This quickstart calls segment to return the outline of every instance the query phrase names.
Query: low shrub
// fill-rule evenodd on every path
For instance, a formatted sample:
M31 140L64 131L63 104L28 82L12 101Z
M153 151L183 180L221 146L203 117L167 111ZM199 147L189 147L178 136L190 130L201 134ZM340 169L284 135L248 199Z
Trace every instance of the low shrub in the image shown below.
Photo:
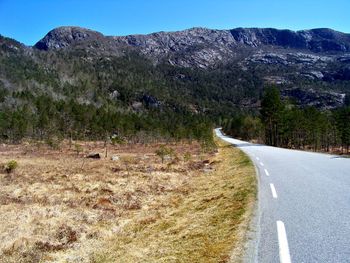
M157 156L161 158L162 163L164 163L165 158L168 156L170 158L171 158L176 155L175 154L174 150L165 146L166 145L161 145L155 152Z
M9 174L13 172L18 166L18 165L17 161L13 160L10 161L4 165L4 168L5 172Z

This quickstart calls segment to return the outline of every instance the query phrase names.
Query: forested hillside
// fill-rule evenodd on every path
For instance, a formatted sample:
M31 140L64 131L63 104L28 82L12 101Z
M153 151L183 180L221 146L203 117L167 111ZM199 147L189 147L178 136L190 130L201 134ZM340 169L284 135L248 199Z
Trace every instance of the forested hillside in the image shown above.
M211 129L216 125L222 125L234 134L249 139L266 137L268 144L298 148L312 145L316 148L326 148L333 145L347 144L345 116L350 84L349 65L350 36L346 34L326 29L293 32L288 30L257 29L214 30L197 28L176 32L163 32L141 36L111 37L91 30L74 27L62 27L51 31L33 47L26 46L14 40L0 36L0 140L16 142L25 137L43 140L54 138L104 139L112 134L135 140L149 140L153 138L196 139L207 141L211 136ZM274 84L281 94L282 100L274 113L279 116L269 116L265 111L264 89ZM266 126L266 119L271 117L274 126Z
M89 54L85 51L76 51L49 53L32 50L28 51L19 44L9 39L3 38L1 47L0 68L2 77L0 83L0 101L1 105L0 120L0 133L3 140L17 141L24 137L31 137L41 139L47 139L53 137L69 137L91 139L104 139L107 134L116 133L124 137L132 137L137 140L147 140L147 138L180 138L204 139L211 138L211 131L212 125L207 116L196 110L195 106L189 107L191 99L184 88L173 89L174 84L169 80L165 78L162 71L152 66L147 60L133 53L111 59L100 57L89 60Z
M260 114L257 118L249 115L238 115L235 117L222 120L223 130L234 136L247 140L256 140L274 146L298 149L304 149L318 151L336 151L340 149L343 152L348 153L350 144L350 106L345 106L337 109L325 111L321 111L314 107L309 107L301 108L289 101L282 101L279 90L275 87L268 87L263 95L262 100Z

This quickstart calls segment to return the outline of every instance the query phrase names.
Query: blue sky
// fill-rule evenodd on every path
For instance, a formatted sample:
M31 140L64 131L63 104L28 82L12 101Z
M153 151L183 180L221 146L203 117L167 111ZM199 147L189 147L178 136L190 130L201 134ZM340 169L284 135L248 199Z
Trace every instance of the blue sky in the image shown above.
M141 34L162 31L171 31L184 29L197 26L207 27L217 29L228 29L238 27L266 27L285 28L294 30L326 27L345 32L350 32L350 0L335 0L331 1L321 0L316 1L300 0L174 0L72 0L0 0L0 34L13 38L28 45L32 45L40 39L50 30L58 26L73 25L93 29L107 35L114 35Z

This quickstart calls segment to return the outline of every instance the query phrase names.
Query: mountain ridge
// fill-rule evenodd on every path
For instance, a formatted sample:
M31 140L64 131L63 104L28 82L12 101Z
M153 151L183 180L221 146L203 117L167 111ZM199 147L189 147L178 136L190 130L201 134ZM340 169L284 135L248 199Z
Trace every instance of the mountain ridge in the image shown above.
M26 61L21 70L26 73L28 65L35 65L41 72L43 81L47 78L54 80L49 86L55 97L62 97L60 89L65 85L82 86L82 79L89 80L90 92L86 91L79 100L88 102L93 99L92 94L96 92L92 86L110 88L116 73L121 70L119 60L125 67L129 63L144 64L141 69L132 68L138 76L142 70L147 71L147 78L156 73L158 80L153 80L167 86L166 92L175 85L178 93L178 87L186 87L182 92L198 99L204 91L212 94L218 102L223 99L229 104L233 103L238 107L258 107L259 95L264 86L273 84L279 86L284 97L294 99L301 105L311 105L323 108L333 108L342 105L346 94L350 93L348 86L350 79L350 34L344 33L326 28L294 31L286 29L262 28L238 28L227 30L220 30L198 27L178 31L168 32L162 31L144 35L106 36L99 32L81 27L64 26L53 29L34 45L29 47L5 37L0 40L3 49L1 55L10 66L2 69L4 73ZM25 78L20 85L9 81L14 74L8 72L0 75L0 79L7 88L21 89L29 83ZM141 90L147 90L147 85L134 83L135 99L143 96ZM190 108L195 111L202 107L201 111L207 111L207 106L193 106L189 98ZM160 90L153 94L149 94L149 89L144 95L158 97ZM20 60L15 66L10 60ZM123 89L123 84L118 84L119 89ZM112 90L116 94L120 94L119 90ZM119 83L124 81L118 77ZM38 88L39 93L44 89Z
M144 35L142 34L122 36L105 36L101 33L92 30L79 27L71 27L67 26L53 29L32 47L42 50L57 50L70 47L73 48L77 46L82 47L99 49L104 51L104 54L112 55L119 54L126 48L134 50L141 53L156 63L162 62L166 61L171 64L183 67L192 67L207 68L215 66L221 63L226 63L239 57L243 48L255 52L261 49L276 48L298 50L309 53L335 55L341 53L350 53L350 34L344 33L330 29L323 28L295 31L285 29L263 28L238 28L226 30L219 30L200 27L196 27L179 31L168 32L162 31Z
M337 34L341 35L346 36L350 39L350 33L347 33L329 28L317 28L297 30L285 29L280 29L269 27L264 28L256 27L240 27L229 29L214 29L203 27L194 27L182 30L166 31L158 31L150 33L143 34L139 34L115 35L105 35L98 31L78 26L61 26L52 29L40 40L37 43L44 39L47 36L55 32L64 31L68 32L73 30L78 31L88 32L95 33L101 35L105 37L110 37L114 38L115 37L120 38L136 36L149 36L161 34L174 34L188 32L197 32L201 31L210 32L219 31L226 32L231 31L229 32L240 31L260 31L269 30L294 33L295 34L309 32L317 32L321 33L325 36L328 35L328 39L332 35Z
M51 30L33 46L41 49L40 45L46 41L58 36L64 36L64 34L69 34L68 37L72 39L76 39L80 40L85 38L88 36L96 36L115 39L116 40L123 39L142 38L146 38L164 36L173 36L173 37L186 35L195 36L202 36L205 34L221 34L221 36L225 34L231 34L234 41L239 43L252 44L248 42L254 40L259 41L254 43L251 45L264 44L283 44L285 43L273 42L272 43L273 37L277 37L286 39L290 36L295 36L302 37L305 42L313 40L316 40L312 38L320 38L320 40L334 40L350 42L350 34L338 31L328 28L317 28L293 31L289 29L261 28L254 27L248 28L241 27L230 29L213 29L202 27L193 27L185 30L169 31L162 31L145 34L133 34L121 36L115 35L104 35L97 31L86 28L75 26L62 26ZM347 45L340 50L336 49L336 51L349 51L349 43L343 43ZM315 49L315 51L321 51L316 49Z

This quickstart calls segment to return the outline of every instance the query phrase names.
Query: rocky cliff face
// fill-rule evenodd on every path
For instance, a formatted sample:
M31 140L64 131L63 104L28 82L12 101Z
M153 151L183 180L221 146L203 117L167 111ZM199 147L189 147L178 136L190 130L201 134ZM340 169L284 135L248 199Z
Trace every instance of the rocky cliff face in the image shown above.
M87 43L91 41L101 42L102 44L105 40L105 37L101 33L87 29L78 27L60 27L50 31L45 37L35 44L35 47L42 50L56 50L76 45L76 44L84 42Z
M288 49L309 54L310 53L334 55L350 52L350 34L346 34L329 29L316 29L299 31L283 30L268 28L263 29L259 28L240 28L229 30L215 30L203 28L194 28L182 31L172 32L162 32L145 35L113 36L104 36L97 32L86 29L75 27L61 27L51 31L41 40L34 47L44 50L55 50L83 44L87 47L94 43L96 48L110 49L110 55L117 52L122 48L128 47L138 51L157 62L162 61L166 61L171 64L186 67L197 67L206 68L214 66L218 64L228 62L247 55L244 52L251 53L261 52L267 49ZM289 63L288 58L281 58L282 63Z
M314 52L350 52L350 35L339 32L329 29L317 29L298 31L297 32L289 30L280 30L269 28L264 29L254 28L248 29L240 28L231 30L231 32L235 40L243 44L253 47L258 47L264 45L278 46L286 48L302 49Z

